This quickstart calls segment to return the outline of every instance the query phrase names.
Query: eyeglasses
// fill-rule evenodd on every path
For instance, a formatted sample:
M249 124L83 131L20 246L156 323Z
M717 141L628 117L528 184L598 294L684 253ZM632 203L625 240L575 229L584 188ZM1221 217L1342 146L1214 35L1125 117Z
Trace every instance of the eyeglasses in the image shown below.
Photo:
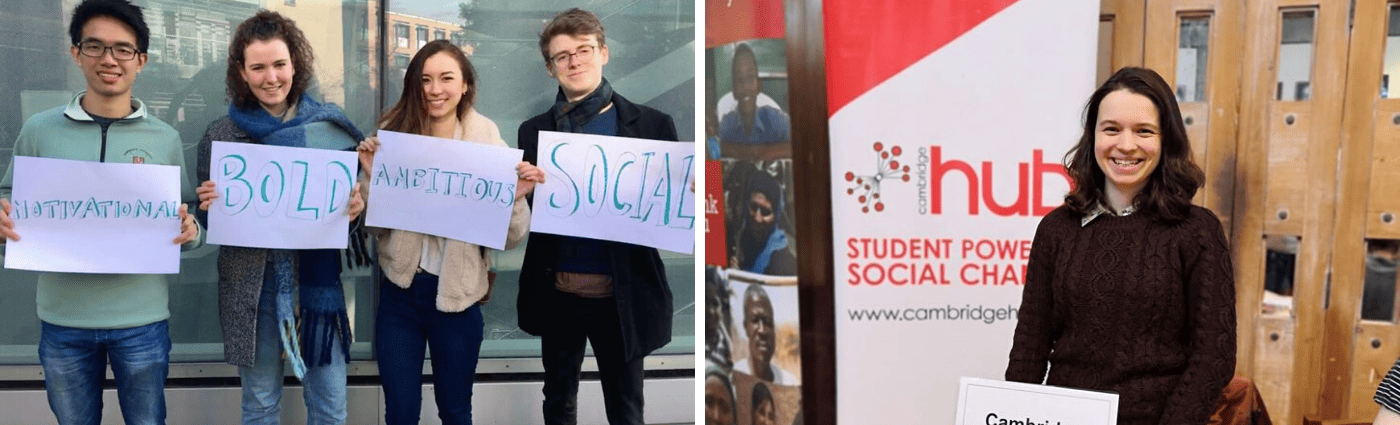
M77 46L82 54L89 57L100 58L104 56L109 49L114 59L122 61L131 60L135 58L137 53L137 49L129 45L121 44L113 46L108 46L98 41L83 41Z
M597 48L592 45L585 45L580 47L573 52L561 52L551 57L551 61L555 67L563 67L567 65L572 56L580 64L588 64L593 58L594 53Z

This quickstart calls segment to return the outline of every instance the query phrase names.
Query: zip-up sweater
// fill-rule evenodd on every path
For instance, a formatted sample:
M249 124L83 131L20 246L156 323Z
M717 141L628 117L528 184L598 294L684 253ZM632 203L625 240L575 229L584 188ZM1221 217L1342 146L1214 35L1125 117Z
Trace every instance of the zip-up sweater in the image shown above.
M13 155L105 162L140 163L180 166L183 170L185 162L182 143L177 132L167 124L150 115L142 102L132 97L133 113L110 124L106 131L80 106L85 92L78 94L67 106L54 108L35 114L24 123L14 146ZM44 272L39 274L36 301L39 320L61 326L95 329L118 329L146 325L169 318L167 276L158 274L105 274ZM12 193L14 165L12 160L0 182L0 197L8 199ZM181 171L181 201L188 203L196 200L192 185ZM187 250L202 245L204 235L202 229L198 237L181 247ZM16 227L15 231L24 237L24 228Z

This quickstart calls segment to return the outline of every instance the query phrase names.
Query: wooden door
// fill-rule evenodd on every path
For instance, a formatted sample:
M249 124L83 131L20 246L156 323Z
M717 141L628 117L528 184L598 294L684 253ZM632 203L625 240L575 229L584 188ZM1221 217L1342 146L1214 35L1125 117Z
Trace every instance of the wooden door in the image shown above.
M1104 81L1114 72L1123 67L1143 65L1144 32L1146 0L1102 0L1100 10L1098 56L1096 86Z
M1226 0L1148 0L1146 4L1143 66L1153 69L1177 89L1177 98L1196 161L1206 173L1206 183L1193 201L1217 213L1229 233L1234 200L1233 187L1235 179L1235 124L1238 114L1240 68L1238 54L1242 47L1241 2Z
M1304 415L1317 415L1328 397L1321 372L1327 364L1323 355L1324 316L1337 195L1337 154L1347 55L1349 2L1344 0L1259 0L1246 3L1237 170L1233 256L1236 269L1240 343L1239 371L1257 382L1275 423L1287 424L1299 422ZM1279 283L1281 274L1291 275L1291 282Z
M1400 160L1400 95L1391 90L1390 78L1400 78L1400 3L1384 0L1359 0L1355 2L1354 22L1351 33L1344 114L1338 168L1341 180L1332 259L1333 270L1331 300L1326 319L1326 358L1335 360L1326 364L1321 412L1321 418L1373 418L1380 406L1371 401L1378 383L1400 355L1400 329L1396 325L1396 280L1393 266L1400 233Z

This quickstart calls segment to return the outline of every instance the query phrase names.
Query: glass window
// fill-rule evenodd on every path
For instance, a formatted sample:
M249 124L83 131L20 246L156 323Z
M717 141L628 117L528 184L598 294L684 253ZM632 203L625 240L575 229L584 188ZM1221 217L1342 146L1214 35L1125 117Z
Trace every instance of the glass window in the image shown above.
M438 30L434 30L434 40L445 39L447 39L445 31L444 31L440 29L436 29Z
M395 27L397 44L396 42L396 47L401 48L409 48L409 27L405 24L396 24Z
M1181 16L1180 21L1176 74L1176 93L1178 102L1198 102L1205 101L1209 52L1210 26L1210 15L1202 16Z
M1276 100L1304 101L1310 99L1310 76L1312 71L1314 30L1316 9L1290 9L1281 11L1280 46L1278 50Z
M363 33L377 34L378 6L369 0L303 0L294 8L279 2L250 2L246 0L210 0L195 2L176 0L146 0L141 2L151 32L148 62L134 84L133 95L144 102L153 115L177 129L186 151L186 177L195 183L196 146L209 124L227 114L225 87L227 44L236 26L263 6L292 18L307 35L317 58L317 81L312 96L341 105L353 121L368 131L379 113L374 102L347 103L347 99L361 99L375 96L379 72L369 53L379 50L362 42L379 39L377 35L362 37ZM65 104L86 85L70 59L66 32L74 2L26 1L23 8L4 8L14 19L43 24L0 28L0 55L0 67L9 78L0 79L0 169L8 166L16 136L24 120L34 113ZM170 332L173 343L172 361L223 362L224 356L217 307L216 245L182 253L181 274L170 276ZM35 315L36 272L0 269L0 282L5 282L0 304L0 364L36 364L39 322ZM344 276L354 338L352 358L369 359L373 327L374 285L366 268L345 271Z
M416 28L417 42L416 47L420 49L428 42L428 29L424 26L420 25Z
M1388 88L1391 75L1400 75L1400 4L1392 4L1389 8L1387 31L1385 43L1381 86L1380 91L1381 98L1391 98Z
M432 4L424 2L390 2L386 13L411 22L423 18L449 22L453 42L467 50L482 82L475 107L495 122L509 145L517 147L516 132L523 121L552 107L559 84L545 74L545 62L539 51L537 39L542 23L570 5L544 2L473 1L460 6L455 2ZM661 0L601 6L594 12L603 18L610 59L603 72L615 89L629 100L659 109L673 117L682 140L694 138L695 46L694 0ZM493 261L499 271L491 302L483 307L486 340L482 347L481 357L526 357L539 355L538 340L518 329L515 306L520 265L525 252L523 248L497 254ZM695 281L695 257L661 251L674 299L673 341L658 354L694 353ZM384 107L391 106L402 93L402 67L385 73ZM412 56L417 51L396 50Z

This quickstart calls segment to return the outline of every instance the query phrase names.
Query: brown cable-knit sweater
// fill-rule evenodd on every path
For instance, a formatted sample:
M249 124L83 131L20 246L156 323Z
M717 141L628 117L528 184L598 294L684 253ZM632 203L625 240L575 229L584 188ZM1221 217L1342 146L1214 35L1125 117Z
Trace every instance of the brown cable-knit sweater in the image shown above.
M1123 217L1106 214L1081 227L1082 215L1060 206L1041 221L1034 239L1015 336L1005 376L1006 380L1114 392L1119 393L1119 425L1205 425L1233 374L1236 348L1235 291L1229 251L1219 219L1207 209L1193 206L1190 217L1176 224L1162 224L1141 213Z

